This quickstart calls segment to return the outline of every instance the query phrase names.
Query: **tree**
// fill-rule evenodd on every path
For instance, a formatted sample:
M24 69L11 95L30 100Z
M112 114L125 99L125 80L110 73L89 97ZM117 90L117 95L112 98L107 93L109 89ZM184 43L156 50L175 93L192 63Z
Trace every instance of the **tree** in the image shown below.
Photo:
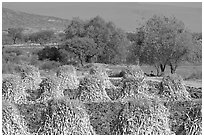
M171 66L171 73L175 73L177 67L180 62L185 56L185 55L189 53L189 46L191 42L190 41L191 38L185 27L184 23L178 20L174 17L170 18L171 17L168 18L164 16L157 16L155 15L147 21L145 25L143 30L144 32L144 38L142 52L143 59L149 64L153 65L153 64L160 68L161 72L163 75L167 64Z
M12 38L13 42L13 44L16 44L16 40L19 39L23 38L22 37L23 28L9 28L8 31L8 36L10 36Z
M85 22L77 18L75 18L67 28L65 32L66 39L71 39L75 37L82 38L88 38L93 39L94 43L96 44L95 47L99 53L95 56L98 62L105 63L114 63L123 62L126 54L125 53L125 47L129 44L125 33L119 29L115 27L114 23L109 22L105 22L105 20L98 16L97 16Z
M77 55L80 62L82 66L83 66L85 62L91 62L91 60L94 56L98 54L98 48L97 50L96 45L94 41L95 40L85 37L82 38L76 37L73 38L68 40L59 48L64 49L66 49L64 50L70 51L76 55Z
M32 33L29 37L29 39L33 42L42 44L45 43L50 42L54 36L54 32L51 30L43 30L38 32Z

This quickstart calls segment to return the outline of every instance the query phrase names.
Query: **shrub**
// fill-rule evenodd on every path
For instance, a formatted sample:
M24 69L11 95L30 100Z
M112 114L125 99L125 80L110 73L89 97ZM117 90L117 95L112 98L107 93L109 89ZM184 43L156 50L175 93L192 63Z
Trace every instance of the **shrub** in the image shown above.
M60 53L58 49L59 48L54 47L50 47L46 46L46 47L39 51L38 54L39 60L43 60L56 61L60 61L61 55L60 57Z

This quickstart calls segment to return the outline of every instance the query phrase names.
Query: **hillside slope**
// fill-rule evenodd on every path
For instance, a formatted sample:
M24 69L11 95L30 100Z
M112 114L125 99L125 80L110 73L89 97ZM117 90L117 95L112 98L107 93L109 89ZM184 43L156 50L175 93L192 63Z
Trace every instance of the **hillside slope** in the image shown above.
M46 16L31 14L23 12L15 11L6 8L2 8L2 26L3 30L5 30L12 27L22 27L31 30L36 31L34 30L47 29L60 30L64 30L66 25L67 26L70 22L70 21L66 19L57 18L57 17Z

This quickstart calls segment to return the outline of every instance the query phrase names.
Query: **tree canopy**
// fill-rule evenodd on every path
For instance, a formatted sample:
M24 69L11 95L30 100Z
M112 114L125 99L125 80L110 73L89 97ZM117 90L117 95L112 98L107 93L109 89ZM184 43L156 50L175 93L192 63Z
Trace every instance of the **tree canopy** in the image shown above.
M178 65L185 57L190 51L190 47L192 44L192 38L191 33L188 32L183 22L178 20L174 17L157 16L155 15L149 19L142 27L138 29L137 36L136 40L135 41L132 46L132 52L133 58L135 54L135 56L140 59L141 63L145 63L148 64L153 65L158 68L160 68L162 74L164 72L166 65L170 65L171 67L171 72L174 73Z
M97 52L94 55L96 58L96 62L109 63L118 63L125 62L126 54L126 48L129 44L129 42L127 38L125 33L121 30L117 28L116 27L112 22L105 22L105 20L98 16L88 21L83 21L75 17L65 30L65 36L68 41L69 39L69 43L73 43L70 41L74 40L75 43L78 37L79 43L83 42L87 43L83 40L92 39L87 41L93 41L91 42L94 46L94 48ZM78 50L83 50L80 48L78 48ZM89 61L90 59L86 59L86 61ZM69 48L68 50L74 51ZM92 55L89 55L91 59ZM84 53L84 51L81 52ZM79 39L82 38L84 39Z

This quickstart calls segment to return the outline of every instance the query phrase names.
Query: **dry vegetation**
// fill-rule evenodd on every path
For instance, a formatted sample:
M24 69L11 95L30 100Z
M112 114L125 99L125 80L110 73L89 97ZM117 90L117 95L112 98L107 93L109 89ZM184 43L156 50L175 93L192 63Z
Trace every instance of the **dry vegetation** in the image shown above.
M3 75L2 86L3 105L2 110L2 131L4 135L17 135L21 134L46 135L92 135L96 134L101 135L170 135L174 134L191 135L202 135L202 104L201 102L202 94L199 89L194 89L184 86L182 78L177 75L164 76L162 82L158 82L146 81L143 71L137 66L129 66L121 69L121 78L110 78L107 73L115 73L103 66L95 63L80 70L86 70L85 75L81 77L78 76L78 71L72 66L62 66L57 69L55 74L42 76L37 68L30 66L21 66L19 73L13 74L7 74Z

